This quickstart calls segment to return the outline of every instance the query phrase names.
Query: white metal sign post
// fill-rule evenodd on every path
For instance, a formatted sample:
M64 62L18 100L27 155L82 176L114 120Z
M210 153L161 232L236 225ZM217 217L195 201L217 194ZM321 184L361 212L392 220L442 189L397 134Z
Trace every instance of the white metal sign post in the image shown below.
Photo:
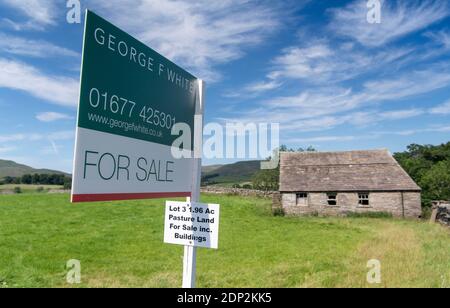
M192 186L191 198L187 198L187 201L194 202L200 202L201 171L202 160L201 159L203 151L203 127L204 105L205 85L204 81L200 80L198 84L199 88L198 91L199 95L197 98L195 114L196 114L196 121L194 121L194 160ZM196 276L196 258L197 248L193 246L184 246L183 271L183 277L182 288L195 288Z
M183 288L194 288L196 277L196 253L197 247L216 249L218 248L219 222L220 216L220 206L217 204L203 204L195 202L182 202L166 201L166 208L164 242L179 245L184 245L183 278Z

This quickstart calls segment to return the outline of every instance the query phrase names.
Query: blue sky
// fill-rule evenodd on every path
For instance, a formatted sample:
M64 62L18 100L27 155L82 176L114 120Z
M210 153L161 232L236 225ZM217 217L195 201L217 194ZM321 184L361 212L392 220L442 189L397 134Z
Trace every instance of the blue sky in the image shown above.
M81 0L83 10L88 7L146 43L151 47L207 82L206 121L276 122L281 124L281 143L294 147L315 146L319 151L388 148L393 152L402 151L409 143L434 144L450 141L450 0L399 1L383 0L381 24L367 23L367 1L251 1L225 0L221 1L143 0ZM66 0L0 0L0 158L13 160L33 166L71 171L81 55L83 24L69 24L66 20ZM227 163L231 161L215 160L206 163Z

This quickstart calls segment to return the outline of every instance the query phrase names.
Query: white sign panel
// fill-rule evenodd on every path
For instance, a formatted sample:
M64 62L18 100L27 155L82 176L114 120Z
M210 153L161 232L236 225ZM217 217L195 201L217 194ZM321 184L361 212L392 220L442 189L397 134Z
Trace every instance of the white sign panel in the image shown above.
M165 227L164 240L165 243L188 246L218 249L218 241L220 206L217 204L207 204L183 202L166 201Z
M185 123L193 132L195 115L199 104L199 80L187 72L128 34L92 12L88 11L86 17L80 92L78 111L72 191L72 202L85 202L159 198L192 197L193 185L194 160L189 158L179 159L172 156L172 147L179 136L171 133L177 123ZM193 157L193 144L185 150L186 157Z

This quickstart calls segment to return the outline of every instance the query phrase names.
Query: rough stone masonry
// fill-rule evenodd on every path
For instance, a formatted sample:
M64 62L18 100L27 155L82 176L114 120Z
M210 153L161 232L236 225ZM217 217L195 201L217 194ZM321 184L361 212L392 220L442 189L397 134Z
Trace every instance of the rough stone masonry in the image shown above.
M442 201L437 201L433 202L432 212L432 216L431 220L433 223L435 222L439 223L443 225L450 226L450 202Z
M421 189L398 163L387 150L371 150L368 151L328 152L300 153L280 153L280 196L274 196L274 211L281 211L288 215L307 215L344 216L351 213L389 213L396 217L417 218L421 217Z

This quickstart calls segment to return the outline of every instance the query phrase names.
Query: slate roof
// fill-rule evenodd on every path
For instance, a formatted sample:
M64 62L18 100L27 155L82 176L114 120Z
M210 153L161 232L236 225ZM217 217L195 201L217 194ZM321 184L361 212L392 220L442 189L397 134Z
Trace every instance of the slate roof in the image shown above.
M316 152L294 153L280 152L280 192L364 192L381 191L385 192L392 191L421 191L421 189L404 170L387 150L373 150L369 151L332 152L324 153Z

